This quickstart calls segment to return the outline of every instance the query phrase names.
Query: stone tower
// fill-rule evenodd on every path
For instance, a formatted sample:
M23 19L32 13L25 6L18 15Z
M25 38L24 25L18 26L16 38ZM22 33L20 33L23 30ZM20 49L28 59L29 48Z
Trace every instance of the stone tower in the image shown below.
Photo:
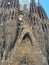
M30 9L29 13L27 9L22 15L23 9L21 12L20 9L19 0L1 0L0 3L0 65L4 65L2 64L7 65L48 65L49 57L49 21L45 12L43 8L40 4L37 6L36 5L34 1L35 0L31 0L30 3Z
M18 0L3 0L0 2L0 28L1 28L1 31L0 32L2 33L0 35L1 35L1 41L3 44L1 44L3 46L4 43L4 47L6 45L6 48L8 47L8 45L11 46L9 44L13 42L14 43L16 37L16 30L18 30L16 29L17 21L18 19L17 19L18 18L18 12L20 11L18 9L19 9L19 3ZM1 55L3 55L8 52L4 52L4 50ZM1 59L2 59L2 56ZM13 22L14 21L14 22ZM4 48L3 48L4 49ZM6 49L5 49L6 50ZM3 54L4 53L4 54Z

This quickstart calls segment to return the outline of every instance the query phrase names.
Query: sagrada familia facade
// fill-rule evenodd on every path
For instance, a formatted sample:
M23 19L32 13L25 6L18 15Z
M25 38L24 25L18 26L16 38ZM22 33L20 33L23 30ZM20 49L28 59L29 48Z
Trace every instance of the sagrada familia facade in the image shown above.
M26 11L25 8L21 8L23 7L20 8L19 0L0 0L0 65L49 65L49 21L47 16L41 4L38 2L38 6L37 7L34 1L35 0L30 0L30 8L28 13L27 9ZM24 11L22 10L23 9L24 9ZM26 4L25 5L26 7Z

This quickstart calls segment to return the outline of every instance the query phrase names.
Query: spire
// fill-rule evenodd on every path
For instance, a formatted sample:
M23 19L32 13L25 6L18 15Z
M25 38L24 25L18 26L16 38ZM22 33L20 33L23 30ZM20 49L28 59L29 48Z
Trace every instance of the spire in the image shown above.
M17 8L19 8L19 0L16 0Z
M40 0L38 0L38 7L40 4Z
M40 0L38 0L38 5L37 10L38 8L38 13L41 19L48 19L46 14L41 4L40 5Z
M33 13L37 13L36 5L34 1L35 0L30 0L30 13L32 14Z
M39 0L38 1L38 6L40 4Z

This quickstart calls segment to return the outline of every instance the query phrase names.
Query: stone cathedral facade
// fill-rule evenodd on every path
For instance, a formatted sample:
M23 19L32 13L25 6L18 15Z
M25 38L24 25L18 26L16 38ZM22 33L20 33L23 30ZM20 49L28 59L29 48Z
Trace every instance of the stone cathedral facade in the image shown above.
M43 8L40 4L41 3L37 3L40 5L36 6L36 5L34 1L35 0L31 0L30 3L30 8L29 13L26 9L24 12L21 10L20 10L22 8L23 10L22 6L21 8L20 7L19 0L0 0L0 65L49 65L49 21L47 16Z

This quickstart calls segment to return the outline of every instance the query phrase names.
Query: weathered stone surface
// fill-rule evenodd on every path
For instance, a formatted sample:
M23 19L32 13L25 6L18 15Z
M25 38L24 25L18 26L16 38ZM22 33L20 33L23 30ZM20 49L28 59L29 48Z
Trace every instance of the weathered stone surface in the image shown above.
M34 8L34 10L32 11L35 11L30 13L30 14L27 12L22 13L24 14L24 15L21 14L19 10L17 9L20 9L15 7L18 7L19 3L18 5L18 0L14 0L14 1L12 0L13 4L13 5L11 4L8 8L7 4L5 8L4 3L6 2L2 1L3 3L2 7L1 5L0 8L0 65L48 65L49 61L49 21L46 17L45 14L43 14L45 12L42 13L43 15L40 19L40 17L38 13L38 11L36 7L37 6L32 6L32 5L30 6ZM22 16L22 17L20 16L20 19L19 16L19 15L23 15ZM43 18L44 16L44 20ZM34 1L33 2L34 4Z

